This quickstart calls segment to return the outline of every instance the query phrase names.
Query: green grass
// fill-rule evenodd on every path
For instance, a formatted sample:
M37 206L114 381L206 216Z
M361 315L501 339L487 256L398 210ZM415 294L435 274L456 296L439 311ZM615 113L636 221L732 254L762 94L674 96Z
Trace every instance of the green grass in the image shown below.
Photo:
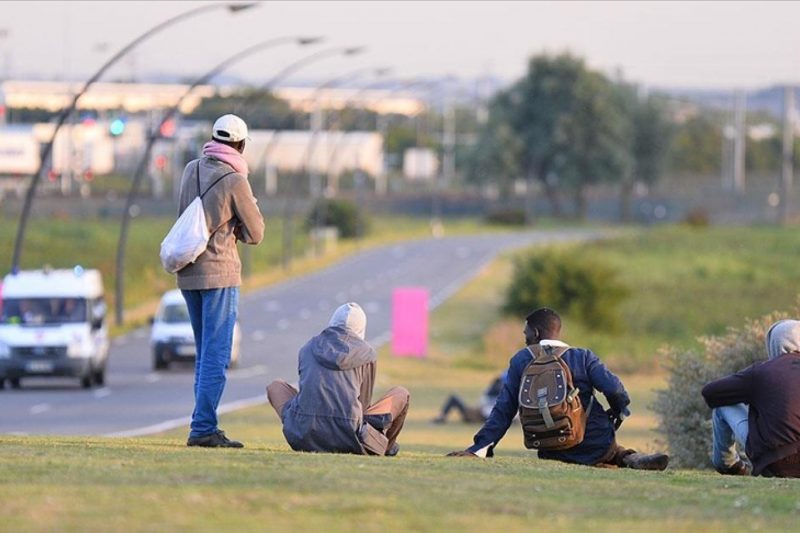
M576 320L565 320L564 337L575 345L588 346L626 370L657 369L659 362L657 356L658 349L665 344L695 348L697 336L723 333L727 327L740 326L746 318L755 318L777 310L789 310L797 303L800 272L796 265L796 258L800 252L800 240L797 228L759 227L713 227L698 229L682 226L669 226L636 233L622 238L579 245L573 248L576 260L607 262L618 270L620 280L631 289L631 295L620 307L623 329L617 332L589 331Z

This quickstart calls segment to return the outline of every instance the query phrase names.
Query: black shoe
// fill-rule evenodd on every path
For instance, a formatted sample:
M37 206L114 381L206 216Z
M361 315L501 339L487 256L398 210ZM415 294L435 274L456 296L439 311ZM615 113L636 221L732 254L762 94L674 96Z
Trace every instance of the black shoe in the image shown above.
M213 447L232 448L243 448L244 446L241 442L228 439L225 435L224 431L218 430L217 432L209 435L198 437L188 437L187 446Z
M748 463L741 459L740 458L737 462L730 466L724 467L715 467L716 471L721 475L746 476L751 475L752 471L752 467Z
M668 466L669 460L668 455L659 453L651 454L634 453L624 457L622 461L625 466L632 469L651 470L663 471Z
M386 456L392 457L396 456L399 452L400 447L399 446L396 442L392 445L392 447L388 449L385 453Z

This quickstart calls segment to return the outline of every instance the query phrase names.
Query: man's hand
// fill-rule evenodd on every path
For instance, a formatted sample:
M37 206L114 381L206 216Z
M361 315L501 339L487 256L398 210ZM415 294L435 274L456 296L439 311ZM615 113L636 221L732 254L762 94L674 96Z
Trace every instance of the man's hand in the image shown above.
M613 425L615 430L619 429L624 419L630 416L630 412L627 407L622 410L620 414L611 409L607 409L606 413Z
M448 457L470 457L477 458L478 456L471 452L467 450L462 450L458 451L455 451L451 452L446 455Z

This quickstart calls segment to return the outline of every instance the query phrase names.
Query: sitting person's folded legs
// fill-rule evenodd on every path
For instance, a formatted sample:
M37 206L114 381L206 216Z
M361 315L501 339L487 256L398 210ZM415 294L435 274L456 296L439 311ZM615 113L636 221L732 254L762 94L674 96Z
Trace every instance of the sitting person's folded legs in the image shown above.
M267 397L269 402L275 410L279 417L282 417L283 410L287 403L298 394L298 390L284 380L278 379L269 384L266 389Z

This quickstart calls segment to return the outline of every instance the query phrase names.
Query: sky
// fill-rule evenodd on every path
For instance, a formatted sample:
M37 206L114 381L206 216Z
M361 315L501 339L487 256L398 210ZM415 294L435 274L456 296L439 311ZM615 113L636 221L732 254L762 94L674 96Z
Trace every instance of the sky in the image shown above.
M290 63L325 47L364 45L367 51L355 57L335 57L314 63L297 74L297 79L317 80L362 67L390 67L394 78L448 75L469 78L491 75L510 82L523 74L530 55L570 51L606 73L622 73L626 79L652 87L674 88L747 89L782 83L800 83L800 2L599 2L359 1L291 2L269 1L235 16L219 8L176 24L150 39L107 74L106 79L162 73L194 78L225 58L258 42L281 36L324 36L327 41L313 48L284 45L253 56L231 68L229 73L256 82L266 80ZM208 2L112 2L0 2L0 78L85 79L115 52L137 36L166 19Z

